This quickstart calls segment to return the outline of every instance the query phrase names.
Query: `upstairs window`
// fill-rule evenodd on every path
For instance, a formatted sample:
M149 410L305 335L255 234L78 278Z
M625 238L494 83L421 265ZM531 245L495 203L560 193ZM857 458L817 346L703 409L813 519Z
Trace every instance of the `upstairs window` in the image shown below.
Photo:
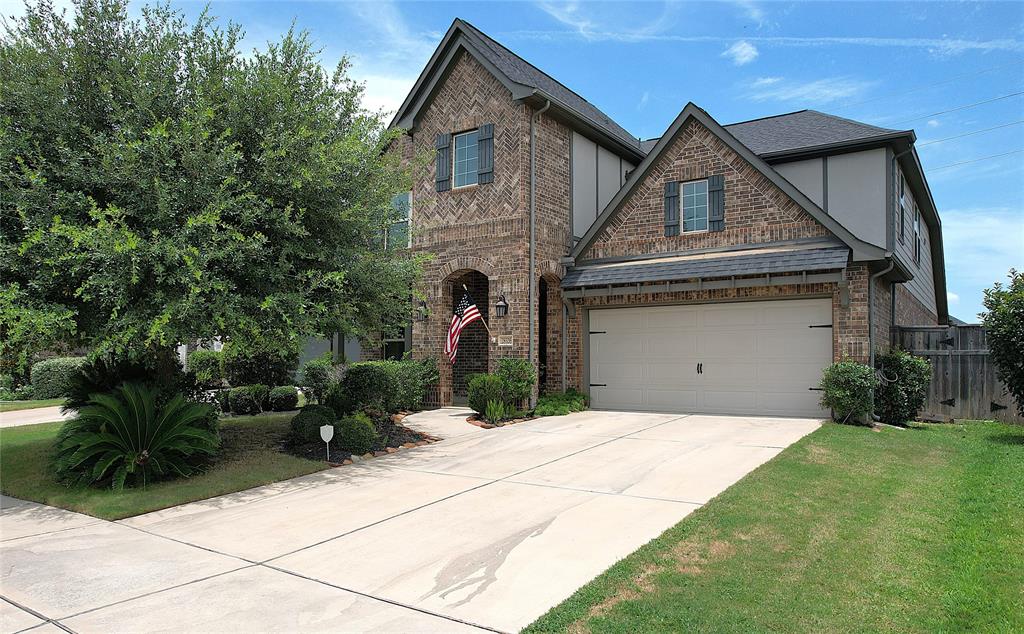
M390 202L394 211L393 220L385 233L385 249L399 249L411 247L410 223L411 211L411 192L404 192L394 196Z
M898 198L899 208L899 229L898 236L901 244L905 241L906 211L906 184L904 178L901 173L899 184L899 194Z
M701 180L686 183L682 183L682 232L706 231L708 227L708 180Z
M913 226L914 240L915 238L914 248L914 262L919 265L921 260L922 234L921 236L921 216L918 208L915 204L914 213Z
M477 129L454 136L453 171L454 187L459 188L478 184L478 156L479 134Z

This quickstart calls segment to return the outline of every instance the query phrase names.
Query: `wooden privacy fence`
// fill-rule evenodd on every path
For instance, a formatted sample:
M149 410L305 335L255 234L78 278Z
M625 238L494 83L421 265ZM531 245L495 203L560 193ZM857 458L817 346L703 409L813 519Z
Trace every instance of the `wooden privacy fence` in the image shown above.
M900 348L929 360L933 371L927 399L920 418L947 421L951 419L992 419L1024 425L1024 418L1019 415L1013 398L998 379L988 349L985 328L980 325L958 326L900 326L895 328L895 342Z

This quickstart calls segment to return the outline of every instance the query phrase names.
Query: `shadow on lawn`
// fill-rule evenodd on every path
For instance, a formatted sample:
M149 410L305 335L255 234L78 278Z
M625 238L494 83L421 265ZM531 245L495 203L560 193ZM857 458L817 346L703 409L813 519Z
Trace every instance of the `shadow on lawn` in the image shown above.
M994 443L1012 446L1024 446L1024 433L1000 433L989 436L988 440Z

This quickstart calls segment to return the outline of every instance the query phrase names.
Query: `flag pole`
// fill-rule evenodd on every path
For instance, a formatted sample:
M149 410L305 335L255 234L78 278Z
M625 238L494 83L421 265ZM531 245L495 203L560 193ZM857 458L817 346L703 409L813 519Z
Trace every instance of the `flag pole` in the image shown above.
M486 319L482 318L479 321L483 324L490 338L494 338L488 326ZM468 287L463 282L462 286L465 292L468 294Z

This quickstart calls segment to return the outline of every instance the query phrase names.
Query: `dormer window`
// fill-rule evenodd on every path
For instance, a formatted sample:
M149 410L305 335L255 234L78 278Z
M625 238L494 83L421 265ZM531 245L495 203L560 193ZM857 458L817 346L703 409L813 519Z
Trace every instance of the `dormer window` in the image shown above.
M478 184L478 155L479 133L478 129L454 135L453 179L455 188L466 187Z

